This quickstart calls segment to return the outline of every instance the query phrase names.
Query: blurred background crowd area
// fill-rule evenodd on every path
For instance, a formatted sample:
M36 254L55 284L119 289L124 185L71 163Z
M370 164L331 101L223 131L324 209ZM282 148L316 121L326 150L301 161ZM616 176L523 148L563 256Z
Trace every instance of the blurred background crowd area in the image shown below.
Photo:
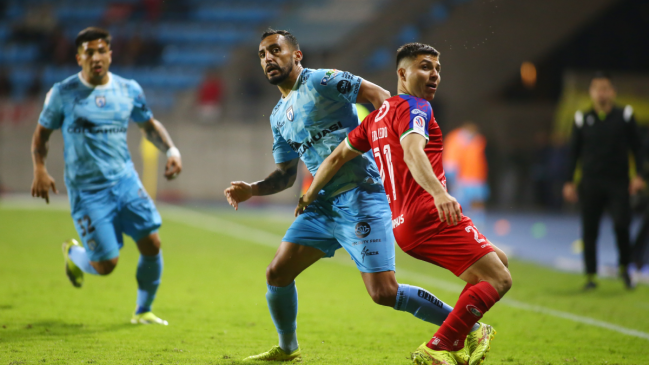
M499 209L537 209L555 211L566 209L560 195L567 164L567 144L574 111L589 108L588 83L595 70L609 71L618 90L618 104L631 104L644 134L649 122L649 2L641 0L434 0L240 0L0 0L0 192L28 193L32 178L29 144L46 93L52 85L77 72L74 38L86 26L100 26L112 31L113 72L140 82L155 116L165 124L183 154L184 176L173 182L157 181L159 198L179 201L223 201L222 190L233 180L258 180L274 169L268 116L280 95L264 78L256 53L261 32L267 27L291 30L298 39L305 56L303 66L314 68L335 68L349 71L380 85L396 94L394 56L397 46L414 40L431 44L441 52L442 82L432 107L444 134L469 123L484 138L489 194L486 206ZM62 140L54 136L47 167L62 187L63 173ZM136 166L142 168L137 128L131 128L129 141ZM293 203L300 187L296 188L258 202Z

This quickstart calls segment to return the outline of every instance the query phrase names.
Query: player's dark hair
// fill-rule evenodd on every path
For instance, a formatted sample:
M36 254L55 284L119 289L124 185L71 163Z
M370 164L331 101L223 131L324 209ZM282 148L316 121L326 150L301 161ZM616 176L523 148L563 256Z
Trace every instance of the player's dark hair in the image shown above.
M110 45L112 38L108 31L97 27L88 27L79 32L75 40L75 44L78 49L83 43L92 41L100 39L104 40L108 45Z
M612 81L610 74L605 71L599 70L593 74L591 78L591 82L596 79L605 79L609 81L609 82L613 82Z
M397 69L400 62L405 58L415 59L418 55L424 54L431 55L437 57L441 54L436 49L429 45L415 42L403 45L398 48L396 56L396 63Z
M261 40L263 40L267 37L273 35L282 35L296 50L300 50L300 47L298 42L295 36L288 31L286 30L275 30L269 27L264 32L261 37Z

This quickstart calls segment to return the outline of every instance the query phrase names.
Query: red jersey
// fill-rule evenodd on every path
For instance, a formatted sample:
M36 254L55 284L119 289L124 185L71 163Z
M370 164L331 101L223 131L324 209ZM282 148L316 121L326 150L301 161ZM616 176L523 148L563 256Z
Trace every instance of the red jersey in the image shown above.
M364 153L371 150L380 172L392 212L394 234L399 245L405 251L421 243L446 225L439 220L433 197L415 181L404 160L404 152L400 142L407 134L414 133L422 135L428 140L425 150L435 174L441 183L446 187L446 180L442 162L443 143L441 130L435 120L429 101L409 95L398 95L385 100L381 108L367 116L359 127L350 132L346 140L347 146L355 151Z

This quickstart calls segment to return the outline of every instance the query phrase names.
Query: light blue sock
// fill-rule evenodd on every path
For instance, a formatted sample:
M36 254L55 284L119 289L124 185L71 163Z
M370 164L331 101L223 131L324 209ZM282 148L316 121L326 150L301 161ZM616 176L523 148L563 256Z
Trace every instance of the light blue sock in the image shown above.
M397 300L394 309L411 313L416 317L427 322L440 326L451 312L453 308L442 301L426 290L419 287L403 284L399 284L397 295ZM479 324L475 324L471 331L472 332L479 328Z
M84 247L73 245L70 249L68 255L71 261L84 272L90 274L94 275L98 275L98 273L94 267L90 263L90 261L87 255Z
M160 283L163 266L162 252L160 251L156 256L149 256L141 255L138 264L136 278L138 283L137 300L137 305L136 314L139 314L151 311L151 306L154 300Z
M298 345L296 332L297 324L298 300L295 282L285 287L276 287L269 284L267 286L268 290L266 294L266 298L271 316L279 335L279 347L287 353L291 353L297 349Z

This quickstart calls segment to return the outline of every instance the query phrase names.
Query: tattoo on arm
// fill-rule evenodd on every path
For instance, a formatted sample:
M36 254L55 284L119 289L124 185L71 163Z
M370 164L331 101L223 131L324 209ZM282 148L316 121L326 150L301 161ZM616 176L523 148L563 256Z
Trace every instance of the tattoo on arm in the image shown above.
M173 146L171 139L167 131L163 125L158 121L153 119L149 122L145 123L143 130L147 139L152 143L159 149L164 152Z
M43 164L47 156L49 145L48 147L49 138L52 132L52 130L47 129L39 125L36 130L33 136L32 143L32 158L35 165Z
M277 193L291 187L294 183L296 179L298 163L299 159L295 159L284 163L277 164L278 168L263 180L253 184L256 190L254 195L269 195Z

